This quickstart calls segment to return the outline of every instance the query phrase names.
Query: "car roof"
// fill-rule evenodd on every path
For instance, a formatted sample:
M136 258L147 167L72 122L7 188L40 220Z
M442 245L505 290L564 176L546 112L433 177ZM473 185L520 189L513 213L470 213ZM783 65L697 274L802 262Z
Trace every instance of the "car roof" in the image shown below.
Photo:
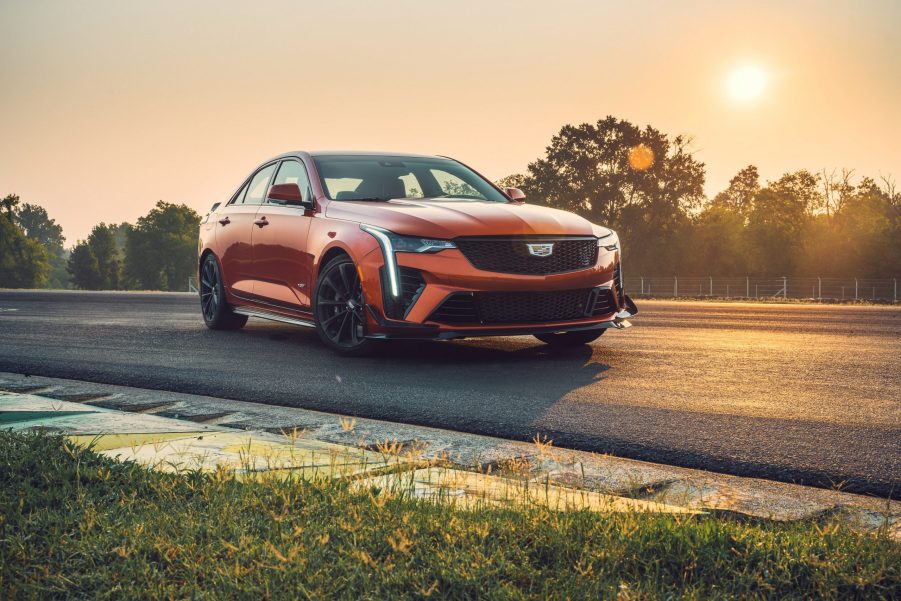
M313 157L338 156L377 156L436 159L451 160L447 157L434 155L386 151L370 151L348 150L331 150L309 151L298 150L298 151L284 153L274 158L279 158L291 156L300 156L307 155Z

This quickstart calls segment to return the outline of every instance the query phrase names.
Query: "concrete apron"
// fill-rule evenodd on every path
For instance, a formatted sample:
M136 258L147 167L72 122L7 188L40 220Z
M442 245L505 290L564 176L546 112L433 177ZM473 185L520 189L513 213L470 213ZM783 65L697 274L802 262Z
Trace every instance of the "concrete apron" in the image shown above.
M90 445L101 454L121 460L133 460L157 470L228 470L243 479L260 477L345 478L355 485L469 506L481 504L536 503L559 509L628 510L674 513L719 512L780 521L834 517L862 531L888 530L893 537L901 540L901 503L835 491L693 470L562 449L537 441L533 444L374 420L356 419L307 410L199 396L0 372L0 428L26 429L41 428L62 432L78 444Z

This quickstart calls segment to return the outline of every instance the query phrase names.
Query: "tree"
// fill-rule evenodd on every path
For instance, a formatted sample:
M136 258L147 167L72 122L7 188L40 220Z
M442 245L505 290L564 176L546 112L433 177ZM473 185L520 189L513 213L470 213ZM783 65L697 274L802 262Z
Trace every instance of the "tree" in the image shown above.
M502 178L495 183L499 188L503 189L509 187L513 187L521 189L529 185L528 179L526 175L518 173L512 174Z
M737 173L730 181L727 189L716 195L711 204L715 206L724 207L744 216L750 212L755 198L760 189L758 169L753 165L749 165Z
M127 238L128 232L134 227L129 223L124 222L107 226L112 233L120 262L119 279L119 287L123 289L133 289L137 287L136 283L133 279L129 278L125 272L125 267L127 247Z
M881 278L896 277L901 271L901 215L891 187L877 184L872 178L864 177L857 186L851 180L852 170L844 169L837 178L834 172L823 176L829 181L823 182L823 207L808 223L802 236L804 244L803 260L798 269L798 273L832 277L846 277L851 276Z
M96 290L102 288L103 281L98 264L97 260L91 248L90 244L86 241L79 241L73 249L69 257L67 269L71 275L73 284L78 288L88 290Z
M889 194L878 186L872 178L864 177L853 193L849 194L840 212L835 215L836 226L846 244L840 248L852 258L854 265L853 274L865 277L893 277L901 273L901 217Z
M735 204L713 202L695 218L691 232L691 250L688 255L691 259L691 275L700 276L713 275L721 276L748 274L748 265L745 235L745 218Z
M177 205L159 201L151 212L138 219L137 223L126 233L126 248L125 275L143 289L182 290L186 288L188 277L196 274L197 250L197 240L200 217L195 211L184 205Z
M628 162L629 150L640 145L640 130L630 123L609 117L594 125L586 123L577 126L565 125L546 148L546 157L529 164L528 168L533 189L551 206L578 213L596 223L611 224L618 222L622 209L634 199L642 173L632 169Z
M678 268L679 257L678 248L688 224L687 213L699 206L703 198L704 165L694 159L688 149L690 140L682 136L670 137L649 126L641 129L627 121L608 117L594 124L566 125L552 138L545 157L530 164L523 186L532 203L544 199L549 206L576 212L593 222L618 229L622 240L630 249L630 264L640 271L671 272Z
M73 282L78 288L95 290L100 289L112 290L121 288L121 263L119 259L119 252L116 245L114 227L101 223L93 228L87 240L79 242L70 254L67 265L67 271L71 274Z
M842 169L841 174L837 174L835 169L828 173L824 168L821 174L821 179L823 190L821 197L822 202L820 207L828 217L840 212L847 198L854 192L855 188L851 181L854 171L853 169Z
M100 223L92 229L87 242L97 263L98 275L101 289L120 289L120 279L121 265L113 227Z
M847 242L845 233L835 226L835 218L823 213L812 216L807 223L802 234L803 244L803 250L802 255L795 267L795 274L800 275L808 275L830 277L840 277L854 274L856 267L855 263L856 259L847 249ZM835 252L840 248L842 252Z
M119 257L124 258L126 253L127 233L131 230L132 225L124 221L123 223L110 225L108 226L114 237L117 250L119 254Z
M643 131L627 121L609 117L594 124L566 125L552 139L545 156L529 165L530 187L547 200L549 205L579 213L597 224L618 224L626 206L637 205L647 210L663 209L670 215L699 206L703 196L704 170L702 163L696 161L687 150L690 140L680 135L672 139L648 125Z
M901 211L901 191L898 191L895 180L891 175L880 176L881 185L878 186L895 212Z
M29 239L18 224L16 218L19 199L17 195L9 194L0 203L0 287L27 288L41 286L46 280L49 268L47 252L38 241Z
M15 217L18 225L29 239L37 240L47 249L51 251L62 251L65 239L62 233L62 227L50 218L46 210L41 206L25 203L16 212Z
M52 219L44 208L36 205L26 203L15 213L17 223L29 239L39 242L45 248L49 263L47 286L51 288L66 288L69 284L69 278L67 270L67 253L64 247L65 238L62 233L62 227Z
M748 233L755 270L759 274L788 276L795 273L795 267L800 261L804 244L804 234L814 209L822 204L819 189L819 177L801 169L796 172L784 174L779 180L770 183L756 194L748 220Z

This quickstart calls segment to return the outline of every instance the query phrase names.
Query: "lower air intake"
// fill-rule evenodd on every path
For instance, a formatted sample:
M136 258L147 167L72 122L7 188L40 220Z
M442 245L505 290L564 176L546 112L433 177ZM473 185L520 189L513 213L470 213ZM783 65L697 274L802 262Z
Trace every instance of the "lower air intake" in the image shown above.
M616 305L612 291L606 288L543 292L502 292L456 293L448 296L431 315L429 321L457 325L480 325L559 322L605 315L615 312Z

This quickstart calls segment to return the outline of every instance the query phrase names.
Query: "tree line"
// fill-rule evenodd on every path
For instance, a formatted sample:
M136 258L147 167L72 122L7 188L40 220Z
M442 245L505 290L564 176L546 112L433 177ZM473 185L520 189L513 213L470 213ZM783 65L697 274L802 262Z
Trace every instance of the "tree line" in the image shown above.
M668 135L650 126L641 127L609 116L593 124L565 125L552 139L543 156L530 163L526 173L510 175L497 183L525 190L528 201L571 211L617 230L624 248L625 270L636 276L805 276L891 278L901 275L901 195L890 177L858 177L853 170L810 172L805 170L791 171L772 181L762 182L754 164L741 169L713 199L704 197L705 165L692 155L689 137ZM187 278L195 273L199 215L187 206L160 202L134 224L97 224L87 239L66 250L61 227L39 206L20 202L19 196L7 195L0 207L0 287L27 287L185 290Z
M593 124L566 125L552 139L544 156L529 164L527 173L510 175L498 183L523 189L529 201L575 212L593 221L617 229L624 247L625 269L637 276L805 276L891 278L901 275L901 195L890 177L857 177L853 170L811 172L804 170L788 172L773 181L762 182L754 164L741 169L723 190L710 199L704 197L705 166L692 156L686 136L669 136L650 126L643 127L610 116Z
M31 288L35 287L128 290L186 290L188 277L196 273L197 238L200 216L189 207L159 201L153 209L134 223L109 224L101 223L95 226L86 240L79 241L70 249L66 249L61 226L40 206L21 202L17 195L8 195L3 199L0 214L0 287Z

